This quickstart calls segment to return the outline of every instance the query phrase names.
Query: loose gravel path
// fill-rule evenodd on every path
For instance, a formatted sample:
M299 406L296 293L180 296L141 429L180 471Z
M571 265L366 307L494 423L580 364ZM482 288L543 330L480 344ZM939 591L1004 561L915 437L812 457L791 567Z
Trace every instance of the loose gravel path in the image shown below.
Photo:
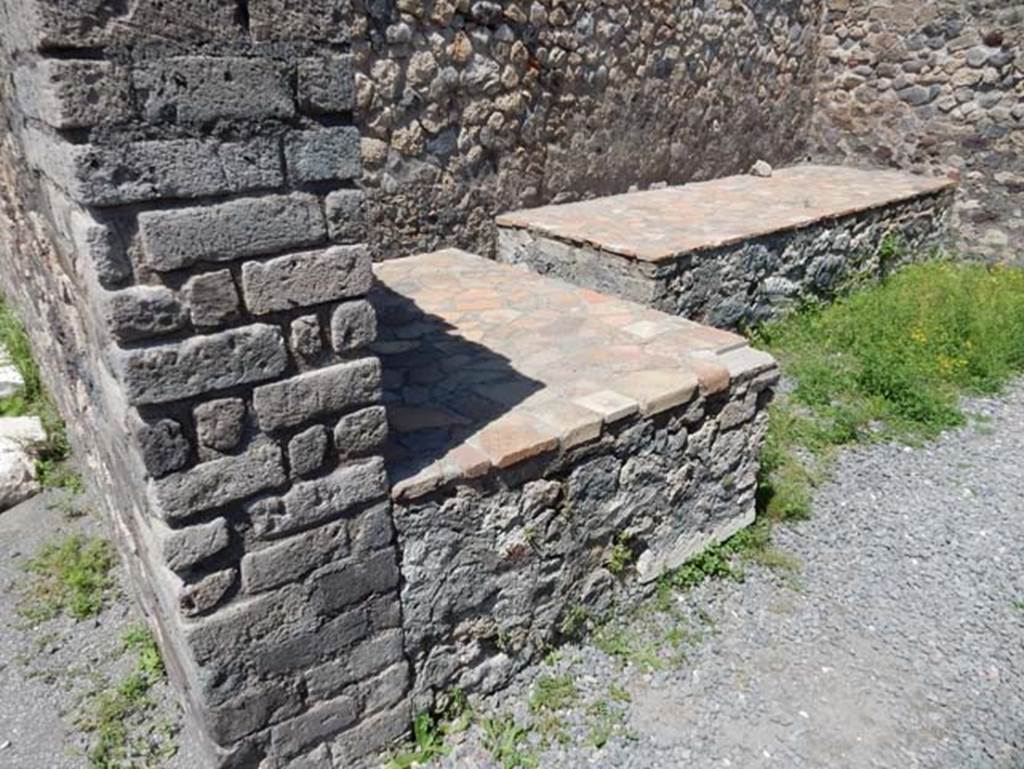
M539 767L633 767L637 768L766 767L1013 769L1024 767L1024 384L1002 397L969 402L973 423L917 450L895 445L868 446L845 452L834 468L834 479L818 491L813 520L778 528L774 542L801 562L799 571L790 575L758 566L748 569L745 581L710 580L682 598L674 616L646 616L623 628L615 644L592 642L565 650L558 660L528 672L519 688L495 704L532 730L519 749ZM465 769L501 766L482 745L484 732L476 725L459 737L455 751L437 765ZM572 705L554 713L528 704L539 678L558 681L571 679L579 694ZM653 649L669 660L654 672L643 665ZM616 659L597 648L620 652L626 638L635 649Z

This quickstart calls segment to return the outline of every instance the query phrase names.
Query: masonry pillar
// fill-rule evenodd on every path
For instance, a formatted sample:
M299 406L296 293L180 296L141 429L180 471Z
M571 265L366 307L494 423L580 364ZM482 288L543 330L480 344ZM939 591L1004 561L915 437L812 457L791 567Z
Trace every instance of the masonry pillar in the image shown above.
M361 213L359 136L351 121L353 87L343 3L269 0L138 0L1 0L3 134L0 140L0 274L5 292L26 322L45 375L60 404L89 481L106 508L196 732L217 766L297 768L356 761L402 734L408 722L408 667L403 657L395 544L381 446L386 431L379 361L365 349L377 330L373 310L364 298L373 281Z

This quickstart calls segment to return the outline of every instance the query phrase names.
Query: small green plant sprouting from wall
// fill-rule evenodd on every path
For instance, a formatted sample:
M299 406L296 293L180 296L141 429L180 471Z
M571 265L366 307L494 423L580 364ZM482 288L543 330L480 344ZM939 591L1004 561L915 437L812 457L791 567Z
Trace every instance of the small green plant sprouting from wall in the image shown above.
M444 706L436 714L424 711L415 716L412 726L413 743L393 757L388 764L388 769L406 769L428 763L436 758L447 756L451 751L447 744L447 738L468 728L473 718L473 713L463 692L458 689L446 694Z
M110 572L114 565L114 552L109 542L99 538L89 538L75 534L60 541L45 545L24 567L31 577L24 590L20 607L21 614L33 624L53 618L63 612L78 620L94 617L103 609L107 595L113 584Z
M629 535L620 532L615 538L608 550L605 559L605 565L609 572L616 576L623 576L635 560L635 555Z

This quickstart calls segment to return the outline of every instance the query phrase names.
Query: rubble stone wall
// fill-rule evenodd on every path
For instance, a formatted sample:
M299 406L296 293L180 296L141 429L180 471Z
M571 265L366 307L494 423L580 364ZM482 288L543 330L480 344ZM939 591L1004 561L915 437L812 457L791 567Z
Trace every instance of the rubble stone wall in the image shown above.
M954 225L960 234L960 248L964 254L1021 261L1024 250L1024 8L1018 3L993 0L827 0L821 40L821 63L814 123L814 153L829 161L899 168L940 175L952 171L961 178Z
M496 212L623 192L632 187L712 178L746 171L759 157L780 165L801 158L810 124L821 0L716 1L664 0L508 0L354 0L353 44L358 122L364 127L365 186L374 257L389 258L453 245L493 257Z
M644 591L661 575L679 566L712 543L722 541L754 520L758 455L750 447L760 445L767 426L767 410L779 373L770 357L762 355L724 390L654 416L610 426L600 440L581 446L553 460L537 460L500 476L469 482L408 502L395 502L395 518L402 550L402 596L408 654L415 670L414 702L424 706L447 692L491 693L504 687L517 672L560 640L615 609L615 602Z
M565 242L538 232L506 226L498 228L498 260L527 265L535 271L719 328L748 328L809 301L831 298L857 280L876 280L897 265L947 251L950 243L949 221L952 215L953 191L948 190L833 219L825 219L803 227L750 238L739 243L691 253L661 263L648 262L608 253L589 245Z
M8 0L0 5L2 128L0 143L0 280L25 321L43 371L61 407L87 477L114 523L119 543L211 765L267 769L351 763L404 733L411 718L398 595L397 554L379 439L382 417L379 361L365 349L376 333L376 317L364 297L373 280L356 182L361 171L359 132L352 120L354 82L346 26L330 4L211 0L201 2Z

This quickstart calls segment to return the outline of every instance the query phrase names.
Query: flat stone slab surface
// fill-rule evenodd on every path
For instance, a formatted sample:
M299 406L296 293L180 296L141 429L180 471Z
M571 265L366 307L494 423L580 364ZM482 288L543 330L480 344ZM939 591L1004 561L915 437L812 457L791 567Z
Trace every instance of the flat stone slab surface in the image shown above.
M863 170L834 166L803 165L775 170L770 178L741 175L679 186L507 213L497 218L498 226L524 229L570 243L592 245L603 251L652 263L671 260L692 252L726 246L766 234L804 227L820 220L840 217L943 191L955 185L950 179L916 176L900 172Z
M414 498L456 480L483 476L496 467L504 469L547 452L565 450L600 437L604 425L632 417L649 416L688 402L698 390L717 393L728 388L732 377L753 367L772 367L771 357L749 349L744 338L530 272L524 268L501 264L457 250L446 250L382 263L375 267L378 283L373 299L380 319L380 338L373 348L382 358L391 435L388 452L395 498Z

